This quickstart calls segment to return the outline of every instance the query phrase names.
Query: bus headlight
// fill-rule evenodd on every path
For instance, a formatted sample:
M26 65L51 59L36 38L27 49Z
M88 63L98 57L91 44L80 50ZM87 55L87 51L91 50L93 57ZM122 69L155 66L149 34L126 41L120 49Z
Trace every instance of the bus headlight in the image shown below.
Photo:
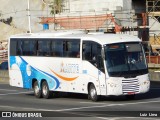
M118 86L114 83L109 83L107 84L111 87L115 87Z
M141 83L140 84L141 88L147 88L147 90L150 86L150 81L148 80L146 80Z
M143 82L142 85L148 85L149 83L149 81L147 80Z

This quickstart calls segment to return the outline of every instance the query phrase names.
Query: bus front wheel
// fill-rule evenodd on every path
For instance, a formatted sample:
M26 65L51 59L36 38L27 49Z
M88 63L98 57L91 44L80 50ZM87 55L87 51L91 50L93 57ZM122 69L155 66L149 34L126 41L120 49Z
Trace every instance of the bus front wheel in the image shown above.
M96 89L94 85L95 84L91 84L89 87L89 89L88 98L95 102L98 101L99 95L98 97Z
M33 85L34 93L35 97L40 98L42 97L42 92L39 87L38 82L39 81L35 81Z
M46 81L45 80L42 84L42 94L43 98L49 99L51 97L52 93L53 92L49 91L49 89L48 85Z

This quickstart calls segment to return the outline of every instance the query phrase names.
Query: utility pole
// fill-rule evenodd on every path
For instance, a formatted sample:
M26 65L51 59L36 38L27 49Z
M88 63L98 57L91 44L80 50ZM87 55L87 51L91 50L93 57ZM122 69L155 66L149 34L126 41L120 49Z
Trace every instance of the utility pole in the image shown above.
M54 1L53 7L54 9L54 31L56 29L55 24L55 13L56 15L55 11L56 13L55 9L56 5L55 4L55 0Z
M28 28L30 34L31 32L31 22L30 9L30 0L28 0L28 10L27 8L28 14Z

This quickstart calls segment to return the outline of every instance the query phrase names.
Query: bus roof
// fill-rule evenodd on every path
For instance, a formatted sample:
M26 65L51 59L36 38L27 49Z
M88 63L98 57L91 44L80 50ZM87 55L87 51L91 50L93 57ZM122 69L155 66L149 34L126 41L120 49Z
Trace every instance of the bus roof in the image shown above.
M55 32L51 33L32 33L20 34L9 37L12 38L63 38L67 39L72 38L70 39L75 39L90 40L95 41L101 44L109 44L123 42L140 42L141 40L137 37L131 35L123 34L112 34L96 33L91 33L87 34L83 32L71 33L73 32L67 33L60 32L54 33Z

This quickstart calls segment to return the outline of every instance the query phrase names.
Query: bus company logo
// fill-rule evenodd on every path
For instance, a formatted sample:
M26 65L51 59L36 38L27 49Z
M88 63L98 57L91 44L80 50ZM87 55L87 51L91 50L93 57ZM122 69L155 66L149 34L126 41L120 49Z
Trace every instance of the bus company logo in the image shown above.
M11 117L11 112L2 112L2 117Z
M61 69L60 72L64 72L64 67L63 69L64 63L62 61L61 65Z
M79 65L78 64L68 63L64 64L63 62L61 63L60 72L67 73L79 73Z

